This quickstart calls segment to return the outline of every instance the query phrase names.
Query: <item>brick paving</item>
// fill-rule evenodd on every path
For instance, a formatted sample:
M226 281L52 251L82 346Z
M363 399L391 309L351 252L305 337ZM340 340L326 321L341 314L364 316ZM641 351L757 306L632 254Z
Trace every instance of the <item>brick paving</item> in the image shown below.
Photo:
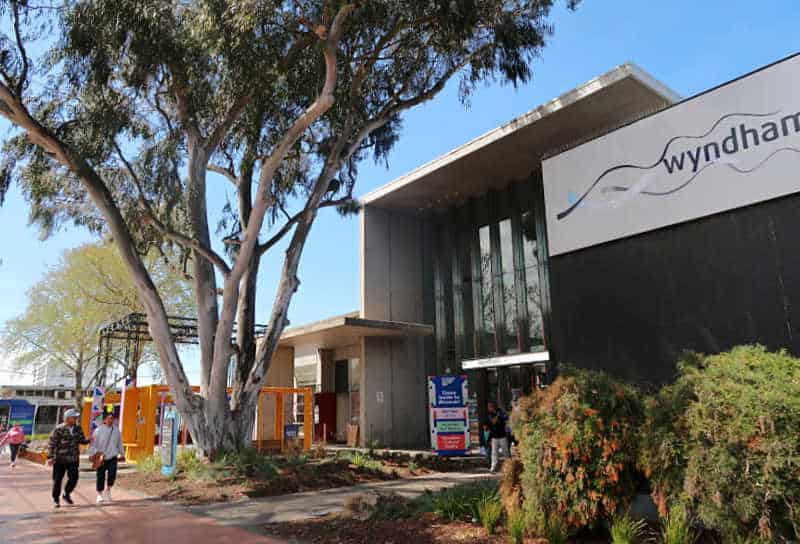
M58 511L53 509L50 496L51 481L49 469L23 461L12 471L4 458L0 464L0 544L65 544L69 543L104 544L120 542L128 544L144 543L149 544L166 543L171 544L194 543L280 544L280 541L255 534L239 528L225 525L207 517L194 515L182 509L177 509L120 488L114 490L114 503L100 506L95 505L94 474L82 471L78 487L73 494L74 507L63 505Z

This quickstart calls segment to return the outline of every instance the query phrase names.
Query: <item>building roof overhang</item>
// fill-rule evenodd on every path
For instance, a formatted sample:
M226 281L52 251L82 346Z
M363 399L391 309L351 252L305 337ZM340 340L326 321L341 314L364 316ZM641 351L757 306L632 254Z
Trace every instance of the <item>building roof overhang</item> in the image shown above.
M594 79L477 138L367 194L360 199L362 204L417 213L454 206L492 190L502 190L512 182L528 178L533 172L539 169L542 158L619 127L680 100L680 96L634 64L625 63Z
M368 337L394 338L433 335L434 329L432 325L394 321L379 320L360 318L358 312L334 317L304 325L287 329L283 333L279 342L279 346L295 346L312 344L321 349L329 349L351 345L360 342L361 338Z

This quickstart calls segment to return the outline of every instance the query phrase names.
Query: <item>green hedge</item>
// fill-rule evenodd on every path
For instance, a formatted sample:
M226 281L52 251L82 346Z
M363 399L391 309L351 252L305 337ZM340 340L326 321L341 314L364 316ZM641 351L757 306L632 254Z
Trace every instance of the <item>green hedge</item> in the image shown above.
M760 346L743 346L715 356L687 355L679 365L679 376L675 383L664 388L647 403L645 424L642 429L641 466L650 479L655 500L664 514L673 503L681 503L694 513L704 526L718 532L725 542L753 539L774 542L799 538L800 521L800 360L782 351L772 353Z

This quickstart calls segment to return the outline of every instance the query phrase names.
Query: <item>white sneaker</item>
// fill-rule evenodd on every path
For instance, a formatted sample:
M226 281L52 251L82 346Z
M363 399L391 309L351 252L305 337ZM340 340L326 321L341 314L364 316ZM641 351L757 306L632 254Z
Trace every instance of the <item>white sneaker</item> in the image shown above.
M102 494L98 494L96 499L96 503L99 504L100 504L104 502L104 498L103 498Z
M112 499L111 490L106 490L104 497L106 502L112 502Z

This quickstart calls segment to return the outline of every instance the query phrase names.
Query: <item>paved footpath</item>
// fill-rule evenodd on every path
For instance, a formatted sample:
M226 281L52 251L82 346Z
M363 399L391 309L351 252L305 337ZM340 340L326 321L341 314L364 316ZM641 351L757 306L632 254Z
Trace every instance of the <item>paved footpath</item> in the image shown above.
M167 543L171 544L194 543L279 544L280 541L257 535L234 526L224 525L208 517L195 515L184 509L178 509L121 489L114 489L114 503L107 505L95 506L94 473L82 472L78 486L73 495L76 507L63 506L57 510L53 509L50 496L51 481L49 469L23 461L19 463L14 471L9 468L5 456L0 464L0 544L107 544L111 543L150 544Z
M186 512L212 518L219 523L253 530L257 530L267 523L298 521L340 512L344 510L348 501L357 495L373 503L379 494L393 493L409 499L423 494L426 490L435 491L456 485L494 477L486 470L475 472L457 472L433 474L413 478L307 492L224 503L183 507Z

